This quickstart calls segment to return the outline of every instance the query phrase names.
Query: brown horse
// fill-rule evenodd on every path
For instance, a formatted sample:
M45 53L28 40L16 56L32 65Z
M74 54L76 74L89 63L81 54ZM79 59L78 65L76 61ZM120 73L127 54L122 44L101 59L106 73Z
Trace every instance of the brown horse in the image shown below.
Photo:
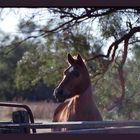
M55 96L57 100L62 102L56 109L54 113L53 120L53 122L57 122L76 121L101 121L102 119L102 117L97 107L92 95L92 88L90 79L88 71L80 55L78 54L77 58L75 60L69 53L68 56L68 61L70 65L64 72L64 76L62 80L58 86L54 91L54 96ZM67 130L65 129L53 129L53 131L59 130L60 131Z

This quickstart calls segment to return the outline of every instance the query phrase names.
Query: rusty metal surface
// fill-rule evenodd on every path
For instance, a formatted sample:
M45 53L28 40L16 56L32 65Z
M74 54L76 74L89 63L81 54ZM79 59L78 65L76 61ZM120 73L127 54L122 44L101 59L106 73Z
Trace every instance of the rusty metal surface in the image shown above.
M6 107L10 107L23 108L28 112L31 124L32 123L34 123L34 119L33 114L29 106L25 105L26 104L12 103L4 102L0 102L0 106ZM36 133L36 129L34 128L32 129L33 133Z

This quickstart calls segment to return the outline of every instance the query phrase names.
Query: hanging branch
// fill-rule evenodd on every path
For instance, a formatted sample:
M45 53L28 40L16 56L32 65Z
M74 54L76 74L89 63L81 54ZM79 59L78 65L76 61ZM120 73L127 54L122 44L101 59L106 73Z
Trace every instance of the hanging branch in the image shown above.
M101 57L107 58L109 60L111 52L113 50L112 57L111 55L111 60L109 61L113 62L115 55L115 53L119 45L120 44L125 40L129 39L128 40L137 32L140 32L140 26L137 27L134 27L126 34L119 39L112 43L109 47L108 51L106 55L102 54L98 54L94 56L91 58L86 59L86 61L89 61L100 58ZM114 48L114 51L113 49Z
M118 50L119 43L120 45L123 41L124 43L124 47L123 45L124 50L122 55L122 59L121 62L118 67L118 77L120 82L121 90L121 96L118 98L114 99L113 104L107 108L107 110L111 110L115 107L121 104L125 96L125 83L124 74L123 67L126 61L128 50L129 39L137 32L140 32L140 27L135 27L133 28L126 34L121 38L118 40L117 40L110 45L108 51L106 55L102 54L98 54L92 57L93 58L86 59L86 61L89 61L95 59L100 59L102 57L107 58L109 62L108 65L108 67L110 63L111 64L114 60L116 53L117 48ZM111 51L113 51L112 53L111 55ZM104 72L106 72L105 70Z
M118 74L119 78L118 76L120 82L121 90L121 96L115 99L113 103L114 104L110 106L106 109L109 111L113 109L115 107L121 105L122 102L125 96L125 81L123 67L125 63L127 57L128 51L128 43L129 39L125 39L127 40L124 40L124 49L122 57L122 60L120 64L119 65L117 71L118 69Z
M124 58L122 59L121 68L124 64L127 56L127 53L126 55L127 50L125 50L126 49L128 48L128 42L131 37L137 32L140 32L140 27L138 26L139 27L134 27L126 34L119 39L114 42L110 45L106 55L102 54L94 54L94 56L90 58L84 60L88 62L89 61L102 58L107 58L108 62L107 67L106 65L106 69L108 68L109 64L111 64L114 60L116 53L117 50L120 43L121 44L124 40L124 46L125 46L124 50L124 56L123 56ZM112 53L111 55L111 51L113 51ZM107 70L103 71L106 72L106 71Z
M128 43L129 39L126 39L124 42L124 54L122 55L122 59L121 63L118 68L118 72L120 81L121 89L122 89L121 94L120 100L122 100L125 96L125 84L124 75L123 68L124 64L126 61L127 56L128 52Z
M42 33L42 34L35 36L29 36L20 41L13 43L7 46L7 47L10 46L12 47L8 50L8 51L3 54L6 55L7 55L16 48L23 43L28 40L33 38L36 39L37 38L45 35L45 33Z

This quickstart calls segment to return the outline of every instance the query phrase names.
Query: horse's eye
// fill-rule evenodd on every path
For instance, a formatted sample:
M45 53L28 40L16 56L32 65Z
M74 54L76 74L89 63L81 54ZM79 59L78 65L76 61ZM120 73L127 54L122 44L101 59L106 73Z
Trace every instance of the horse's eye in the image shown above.
M72 74L76 77L79 77L80 73L79 71L75 70L73 72L72 70Z

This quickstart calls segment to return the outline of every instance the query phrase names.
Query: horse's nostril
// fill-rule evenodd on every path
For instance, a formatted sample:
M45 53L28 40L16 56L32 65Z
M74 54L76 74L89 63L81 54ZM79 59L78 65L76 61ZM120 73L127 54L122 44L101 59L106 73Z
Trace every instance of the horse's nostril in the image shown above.
M63 95L63 90L61 89L55 89L54 94L55 96L59 95L57 96L62 95Z

